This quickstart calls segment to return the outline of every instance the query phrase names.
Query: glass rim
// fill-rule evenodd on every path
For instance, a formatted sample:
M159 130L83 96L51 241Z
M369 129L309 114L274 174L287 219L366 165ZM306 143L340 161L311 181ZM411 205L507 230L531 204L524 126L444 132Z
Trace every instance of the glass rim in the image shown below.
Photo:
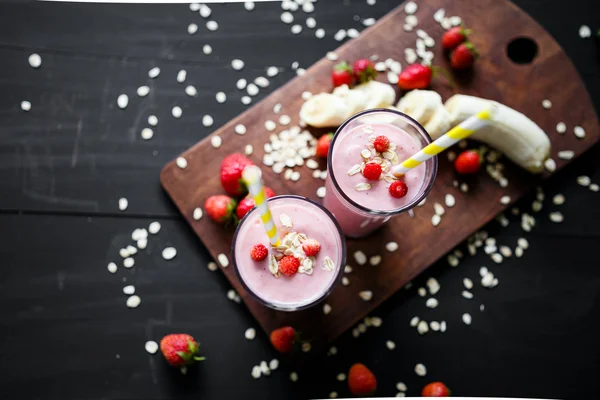
M341 279L347 258L347 250L345 237L340 225L333 215L323 206L315 201L303 196L295 195L279 195L267 199L268 202L283 199L294 199L307 202L323 211L332 222L337 230L340 239L341 251L341 258L336 276L323 294L311 302L297 307L291 308L281 307L271 303L257 295L246 283L243 279L239 271L235 251L235 245L241 227L246 220L249 219L251 214L257 210L256 206L251 209L240 221L234 233L230 250L232 258L234 272L238 280L246 292L252 297L260 303L270 308L277 310L290 312L303 310L313 306L324 300L330 294Z
M431 160L432 164L432 170L430 175L432 178L420 195L415 197L412 201L397 209L391 210L373 210L363 206L354 201L345 193L341 189L336 179L332 164L332 155L338 135L348 124L358 118L369 114L382 112L394 114L409 121L425 139L428 145L433 141L431 137L421 124L408 115L399 111L385 108L375 108L360 112L349 118L340 125L334 134L329 149L329 153L327 159L328 177L330 177L333 184L338 193L351 205L363 212L374 215L383 216L395 215L412 208L423 200L428 195L432 188L437 175L438 165L438 160L437 155L424 162Z

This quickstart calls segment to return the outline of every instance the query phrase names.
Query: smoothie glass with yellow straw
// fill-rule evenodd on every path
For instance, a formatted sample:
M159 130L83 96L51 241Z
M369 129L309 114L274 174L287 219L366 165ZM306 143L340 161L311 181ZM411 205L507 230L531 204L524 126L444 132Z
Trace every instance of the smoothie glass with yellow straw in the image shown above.
M340 279L346 262L346 250L345 241L340 227L329 211L320 205L304 197L291 195L276 196L265 200L259 169L253 166L245 169L243 176L251 195L255 200L256 205L240 222L234 234L231 251L234 269L246 292L261 303L276 310L291 311L305 309L318 303L328 296ZM253 252L255 246L263 251Z

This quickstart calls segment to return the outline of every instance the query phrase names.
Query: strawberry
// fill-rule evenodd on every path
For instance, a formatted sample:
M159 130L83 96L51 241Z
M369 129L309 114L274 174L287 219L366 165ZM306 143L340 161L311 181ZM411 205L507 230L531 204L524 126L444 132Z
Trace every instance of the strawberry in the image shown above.
M441 382L432 382L424 387L422 391L422 397L446 397L450 396L451 392L445 384Z
M390 185L389 190L389 192L392 197L397 198L403 198L407 193L408 189L406 184L402 181L395 181Z
M382 168L381 165L374 162L369 162L364 166L363 171L362 173L365 178L369 180L378 180L382 172Z
M388 150L390 142L388 138L383 135L381 135L376 137L374 142L373 144L376 151L382 153Z
M452 50L462 43L467 41L467 36L472 33L471 30L465 29L461 26L457 26L450 29L443 34L442 39L442 45L443 49L448 50Z
M398 85L401 89L405 90L420 89L424 89L428 87L431 83L433 75L433 71L431 67L418 64L412 64L406 68L400 73L398 81Z
M302 248L304 252L308 257L313 256L314 256L319 252L321 247L319 242L317 240L313 239L308 239L302 243Z
M244 195L247 191L247 190L241 179L242 177L242 172L245 167L249 165L253 165L252 161L247 158L243 155L238 153L233 153L224 158L221 163L220 174L221 183L225 191L230 195L235 197Z
M373 62L367 59L360 59L355 61L352 68L354 76L359 83L364 83L372 80L376 78L377 74Z
M224 195L215 195L208 198L205 202L204 207L210 218L219 223L226 224L231 221L236 219L235 216L236 201L232 198L228 196Z
M262 244L255 244L252 248L250 252L251 258L256 261L260 261L264 260L267 256L268 255L268 251L266 247Z
M255 205L254 199L248 195L240 201L237 207L236 212L238 219L241 220ZM264 189L266 198L270 198L275 196L275 192L270 188L265 186Z
M322 158L327 158L330 144L333 137L333 133L329 133L320 137L317 143L316 150L316 156Z
M294 344L298 338L297 334L293 328L289 326L285 326L277 329L271 332L270 336L270 340L274 348L278 351L282 353L288 353L292 351Z
M454 163L454 167L456 171L460 174L474 174L478 172L480 168L482 160L478 152L473 150L466 150L459 154Z
M344 61L334 66L331 75L334 88L335 87L347 85L351 88L354 83L354 77L352 69L349 64L345 61Z
M433 77L439 74L444 75L451 85L454 86L454 83L450 76L446 70L437 66L432 67L419 64L412 64L406 68L400 73L398 81L398 86L403 90L424 89L430 86Z
M376 379L373 373L363 364L357 363L352 366L349 371L348 376L348 384L350 391L353 395L360 396L372 394L376 390L377 386Z
M452 68L457 69L465 69L471 67L479 56L477 51L473 44L469 42L464 42L454 49L451 55L451 64Z
M291 276L295 274L298 270L300 264L298 259L292 256L284 256L279 262L279 268L278 268L280 273L286 276Z
M203 357L199 357L197 354L199 350L199 344L195 341L193 337L187 334L170 334L164 337L163 337L160 343L160 349L167 362L172 366L182 367L206 359Z

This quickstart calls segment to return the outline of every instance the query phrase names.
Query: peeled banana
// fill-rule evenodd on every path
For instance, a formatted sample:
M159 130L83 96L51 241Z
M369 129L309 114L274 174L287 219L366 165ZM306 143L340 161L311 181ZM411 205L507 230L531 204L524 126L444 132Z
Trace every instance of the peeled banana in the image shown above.
M477 140L497 149L518 165L534 173L541 173L544 168L544 162L550 155L550 140L543 130L534 122L523 114L507 106L495 102L498 106L497 111L487 126L474 133L470 138ZM453 127L484 109L492 101L486 99L465 95L453 95L442 107L440 95L435 92L420 90L410 92L399 101L397 107L421 123L433 139L438 138Z
M523 114L507 106L497 103L498 108L488 125L474 133L471 138L483 142L505 154L512 161L533 173L541 173L544 168L544 162L550 155L550 140L544 131L534 122ZM445 106L450 115L452 127L485 108L492 101L472 96L462 95L455 95L446 101Z
M350 89L345 85L338 87L331 93L323 93L315 95L308 99L303 105L300 111L300 119L309 125L316 127L336 127L340 125L347 119L358 112L374 108L383 108L388 107L393 104L395 97L395 91L390 85L375 81L370 81Z

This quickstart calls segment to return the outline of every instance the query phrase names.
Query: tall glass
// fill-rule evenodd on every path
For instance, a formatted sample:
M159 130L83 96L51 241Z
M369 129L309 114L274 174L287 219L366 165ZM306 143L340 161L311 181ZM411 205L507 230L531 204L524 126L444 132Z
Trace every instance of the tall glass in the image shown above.
M298 272L291 276L275 276L269 269L270 255L282 257L281 253L271 247L257 208L252 209L240 222L234 234L231 251L234 269L238 278L248 293L264 305L278 310L289 311L301 310L317 304L328 296L340 279L346 262L346 252L345 239L338 223L329 211L319 204L302 196L284 195L268 199L269 207L280 238L283 239L286 234L295 232L305 234L308 239L315 239L320 243L320 249L314 257L312 271L306 272ZM260 243L266 246L270 254L262 261L256 261L251 258L250 251L253 246ZM292 226L283 226L281 214L288 216ZM328 268L324 268L327 256L333 262ZM304 252L300 251L295 256L302 261Z
M431 158L405 175L406 180L411 179L408 193L405 197L396 201L397 207L391 203L392 199L388 192L389 182L382 180L373 183L374 189L369 192L358 192L352 184L364 179L361 174L351 176L347 168L349 157L356 157L357 164L365 160L361 158L360 150L354 150L356 146L367 144L368 138L382 133L397 144L399 162L403 161L413 153L431 143L431 137L420 124L407 115L395 110L383 109L371 109L357 114L345 121L337 130L330 145L328 157L328 176L326 182L326 193L323 204L336 218L346 236L356 238L367 235L386 223L391 217L413 208L426 197L433 185L437 173L438 161L436 156ZM380 208L375 199L387 204L386 208ZM372 195L370 199L364 196L368 193Z

